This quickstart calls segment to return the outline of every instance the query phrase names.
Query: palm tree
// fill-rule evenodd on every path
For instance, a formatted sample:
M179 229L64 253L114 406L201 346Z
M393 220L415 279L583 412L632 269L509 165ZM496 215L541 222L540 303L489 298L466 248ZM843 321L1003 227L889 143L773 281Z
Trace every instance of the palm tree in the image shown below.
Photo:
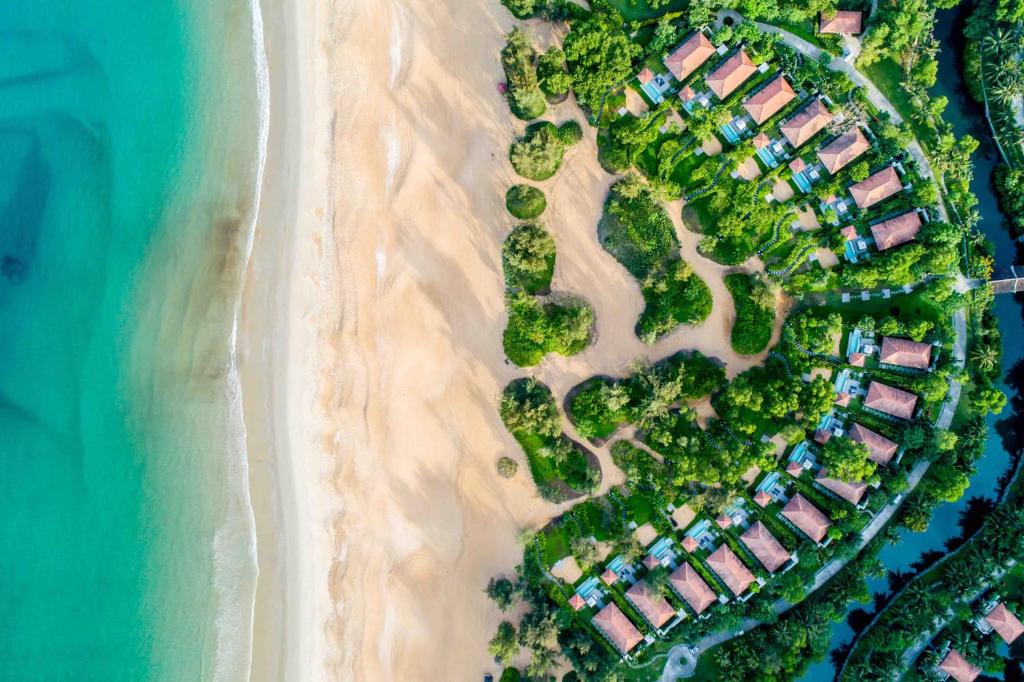
M973 363L981 370L987 372L993 370L998 365L999 359L999 349L994 345L987 344L980 345L971 352L971 358Z
M982 47L984 51L995 54L999 54L1011 48L1015 41L1012 33L1003 28L999 27L982 39Z

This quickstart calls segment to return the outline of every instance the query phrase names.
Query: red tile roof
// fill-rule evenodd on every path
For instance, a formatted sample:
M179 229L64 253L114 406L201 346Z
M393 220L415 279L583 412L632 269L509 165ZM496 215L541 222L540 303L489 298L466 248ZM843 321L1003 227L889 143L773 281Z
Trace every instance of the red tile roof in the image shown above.
M827 477L827 470L823 468L819 472L816 478L816 482L823 487L829 490L841 498L846 500L855 505L860 502L867 490L867 484L862 482L852 483L842 481L838 479Z
M869 387L864 404L867 407L899 418L910 419L913 415L918 399L916 395L873 380Z
M815 431L814 440L820 444L824 445L833 436L832 431L819 429Z
M581 610L586 604L585 600L578 594L574 594L569 600L570 606L576 611Z
M768 146L771 141L769 137L763 133L758 133L753 139L753 143L756 149L760 149Z
M855 225L848 225L840 231L842 236L848 241L850 241L859 238Z
M792 476L797 477L801 476L804 471L804 467L799 463L794 461L789 463L786 468L786 472Z
M890 364L919 369L927 369L930 365L932 344L916 342L908 339L889 337L883 337L879 359L881 363Z
M646 84L651 82L654 78L653 72L648 68L644 68L638 75L637 77L640 83Z
M754 580L754 576L727 545L723 543L718 549L707 558L706 563L736 596L742 595Z
M884 465L889 463L898 450L898 444L878 433L855 422L848 430L848 437L856 442L864 444L869 449L869 459L878 464Z
M771 496L764 491L758 491L753 498L755 502L762 508L767 506L772 500Z
M604 582L609 586L613 584L618 581L618 576L615 572L610 569L606 569L601 577Z
M805 498L800 493L796 493L782 510L781 514L817 543L822 541L831 525L826 516Z
M864 180L850 186L849 191L857 206L861 208L867 208L901 191L903 187L902 180L894 166L889 166L874 173Z
M710 89L721 99L725 99L756 72L757 68L744 50L740 49L722 63L706 76L705 81Z
M669 582L690 607L699 615L709 606L717 600L717 596L700 575L688 562L684 562L669 577Z
M780 110L796 96L795 92L789 82L780 74L750 97L743 105L755 122L759 124L763 123Z
M851 365L859 367L865 367L866 355L862 353L857 352L850 354L849 361Z
M851 397L849 393L844 392L837 395L834 401L834 404L841 407L845 407L849 406L850 401Z
M797 157L791 161L788 165L793 173L798 173L802 171L806 168L806 164L802 158Z
M679 91L678 96L684 103L689 101L696 96L696 92L689 85L685 86Z
M682 545L685 550L689 552L693 552L698 546L697 541L691 536L686 536L682 541Z
M760 520L751 525L741 536L741 540L769 572L774 573L789 560L791 555L785 549L768 530Z
M675 611L660 592L645 581L641 580L633 584L626 592L627 598L655 628L660 628L675 615Z
M794 148L800 147L828 125L832 118L832 115L820 99L815 99L811 104L805 107L799 112L781 125L782 132Z
M1024 634L1024 624L1011 612L1001 602L985 616L985 619L1008 645L1014 641L1022 634Z
M643 560L643 565L650 570L656 568L661 565L659 559L652 554L648 554Z
M715 52L715 48L704 33L698 31L691 36L663 60L665 64L678 81L683 81L712 56Z
M955 649L951 649L939 666L940 670L945 672L958 682L972 682L980 675L981 670L964 659L960 653Z
M622 612L615 603L611 602L604 607L593 619L593 624L601 630L621 653L626 654L638 645L644 639L635 626Z
M732 524L731 518L723 514L717 517L716 522L718 526L724 529L729 528Z
M817 156L826 169L833 175L864 153L871 147L858 126L849 131L838 137L817 152Z
M819 32L829 34L857 34L861 32L862 26L862 13L859 11L850 11L837 11L828 15L824 13L821 14L819 26Z
M884 250L914 240L922 225L920 217L916 211L909 212L870 227L877 249Z

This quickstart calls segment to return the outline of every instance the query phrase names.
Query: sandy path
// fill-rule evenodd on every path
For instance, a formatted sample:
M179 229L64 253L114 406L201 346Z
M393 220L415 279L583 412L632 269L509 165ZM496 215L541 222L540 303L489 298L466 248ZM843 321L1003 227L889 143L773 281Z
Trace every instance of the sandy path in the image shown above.
M513 121L494 87L502 78L497 52L513 20L497 2L406 0L371 3L294 1L277 7L267 18L275 106L269 184L247 295L246 403L259 533L261 570L253 679L476 679L494 668L485 646L501 616L481 591L489 578L520 562L519 529L538 527L561 510L539 500L525 471L510 483L497 478L493 464L501 454L523 457L496 414L497 394L510 379L526 374L507 364L499 342L504 323L500 244L513 222L504 209L503 192L514 180L505 150L522 125ZM731 375L762 360L733 355L726 340L735 312L720 277L726 269L695 254L697 236L682 229L678 203L670 208L682 241L684 256L711 287L716 300L711 316L700 328L683 328L650 348L634 337L633 326L643 306L638 285L597 243L596 226L611 178L597 166L593 129L586 128L586 140L568 155L563 171L543 185L551 207L545 218L560 248L554 288L584 295L596 309L597 343L575 358L549 358L537 372L560 395L594 373L623 374L635 357L656 358L693 347L725 361ZM551 112L551 119L582 118L567 102ZM605 486L622 475L608 467Z

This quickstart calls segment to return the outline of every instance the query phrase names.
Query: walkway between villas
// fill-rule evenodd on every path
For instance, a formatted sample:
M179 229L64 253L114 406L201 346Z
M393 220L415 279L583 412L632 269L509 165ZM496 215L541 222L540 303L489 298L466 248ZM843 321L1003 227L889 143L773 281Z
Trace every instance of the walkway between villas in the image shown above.
M889 113L895 123L901 123L903 118L887 98L874 84L857 70L854 65L842 58L830 56L832 61L827 65L833 70L843 72L858 86L865 90L870 101L877 107ZM828 53L804 39L782 28L759 22L753 22L761 31L780 35L785 43L807 57L819 61L823 55ZM935 174L919 143L915 140L908 146L908 150L929 177L935 180L940 187L944 187ZM732 10L720 10L717 14L716 25L720 27L724 19L728 18L736 22L746 21L741 14ZM944 221L950 221L944 202L939 202L938 207Z

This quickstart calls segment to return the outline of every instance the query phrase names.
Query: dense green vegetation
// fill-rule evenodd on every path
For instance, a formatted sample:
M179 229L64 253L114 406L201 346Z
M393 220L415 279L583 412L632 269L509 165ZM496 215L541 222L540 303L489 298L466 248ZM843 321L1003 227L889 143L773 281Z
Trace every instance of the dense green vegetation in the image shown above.
M724 281L734 300L736 311L736 319L731 332L731 345L738 353L749 355L759 353L765 349L770 341L774 326L776 312L777 294L773 284L755 275L736 273L725 277Z
M546 198L542 190L525 184L518 184L510 187L506 194L506 207L510 214L521 220L531 220L540 216L546 208Z
M502 64L507 80L507 96L512 113L523 120L531 120L543 115L546 110L546 100L539 86L536 67L537 55L525 34L517 28L508 33L506 44L501 53Z
M515 380L507 386L502 395L500 409L501 416L506 426L522 447L526 455L535 484L545 499L557 502L594 489L600 481L600 470L588 461L588 452L561 432L559 410L549 389L537 380L531 378Z
M594 320L593 309L582 299L570 297L542 300L523 292L511 292L506 297L508 319L503 338L504 351L512 362L521 367L536 366L547 353L556 353L566 356L571 356L583 350L589 342Z
M636 326L637 336L649 344L681 324L699 324L710 314L712 303L711 293L706 284L680 257L678 236L667 212L656 199L652 190L639 177L632 175L616 183L611 189L598 230L601 243L640 283L646 306Z
M554 239L539 223L529 222L517 226L506 239L503 246L503 263L507 287L511 289L520 289L529 294L543 294L549 291L555 264L556 252Z
M580 125L574 121L563 123L560 127L546 121L540 121L527 127L525 136L513 143L510 149L510 160L515 171L524 178L536 181L548 179L556 173L561 164L565 151L577 143L581 137Z

